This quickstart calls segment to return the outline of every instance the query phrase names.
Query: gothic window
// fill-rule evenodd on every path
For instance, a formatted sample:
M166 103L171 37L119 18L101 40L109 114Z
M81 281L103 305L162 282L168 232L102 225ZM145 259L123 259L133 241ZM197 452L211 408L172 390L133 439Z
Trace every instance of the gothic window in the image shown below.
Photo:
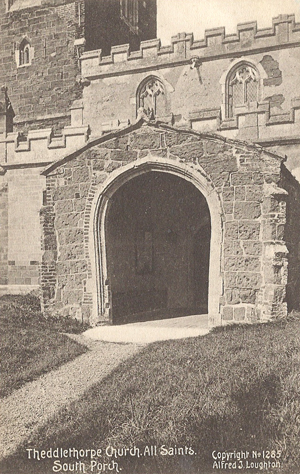
M165 90L163 85L161 81L155 77L151 77L144 81L138 91L138 102L137 100L138 109L143 108L146 113L149 117L153 117L165 115Z
M33 54L33 49L31 46L29 41L25 38L24 38L19 47L16 51L16 59L18 67L29 65L31 64L31 62Z
M137 0L120 0L120 8L121 18L125 21L128 26L134 30L138 27L138 4Z
M249 104L249 103L258 101L259 83L259 76L257 70L253 66L243 63L245 64L241 64L230 73L227 82L226 116L230 118L233 117L235 107Z

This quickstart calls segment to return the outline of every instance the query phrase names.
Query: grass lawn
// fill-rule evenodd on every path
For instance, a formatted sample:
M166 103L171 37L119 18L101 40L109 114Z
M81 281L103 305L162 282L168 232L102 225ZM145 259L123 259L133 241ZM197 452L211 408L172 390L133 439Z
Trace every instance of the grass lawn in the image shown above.
M59 332L68 332L81 331L83 326L73 321L65 320L61 322L57 320L46 320L40 313L39 301L36 297L29 295L27 296L7 296L0 298L0 354L1 358L0 363L1 374L0 387L0 397L7 396L14 390L20 387L26 382L31 381L85 352L87 349Z
M50 447L87 449L96 448L105 450L107 446L120 447L138 447L142 456L133 455L109 457L110 453L98 458L99 466L91 472L103 473L105 460L118 462L121 474L204 474L228 471L213 466L212 452L276 450L281 467L262 470L269 473L300 474L300 322L296 318L287 322L246 326L235 326L217 329L204 337L155 343L146 347L138 354L121 364L110 376L87 392L82 398L63 410L14 455L1 464L1 473L16 474L62 472L84 472L74 466L74 459L66 459L61 462L71 464L53 472L53 461L31 461L26 458L25 448L49 449ZM158 456L149 456L146 446L157 446ZM234 470L255 474L261 471L260 467ZM85 472L90 472L90 462L86 459ZM174 447L183 449L178 455ZM184 455L186 447L190 451Z

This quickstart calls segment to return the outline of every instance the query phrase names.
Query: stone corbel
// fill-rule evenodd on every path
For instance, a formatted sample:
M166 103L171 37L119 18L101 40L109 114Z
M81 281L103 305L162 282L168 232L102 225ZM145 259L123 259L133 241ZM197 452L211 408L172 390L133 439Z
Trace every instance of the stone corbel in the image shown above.
M89 80L83 76L82 75L78 75L76 78L76 82L82 87L86 87L90 85L90 80Z
M282 258L286 259L289 252L284 242L277 242L275 243L268 243L265 248L265 256L266 258L274 261L275 262L278 258ZM283 261L282 264L283 266Z
M193 56L190 61L191 65L190 63L190 69L196 69L194 68L198 69L202 63L201 62L200 58L197 56Z
M191 59L190 69L192 70L196 69L196 70L198 77L199 83L201 84L203 83L200 71L200 67L202 63L199 57L197 56L193 56Z
M265 183L264 186L264 193L266 197L277 196L287 196L288 194L288 193L285 189L281 188L274 183Z

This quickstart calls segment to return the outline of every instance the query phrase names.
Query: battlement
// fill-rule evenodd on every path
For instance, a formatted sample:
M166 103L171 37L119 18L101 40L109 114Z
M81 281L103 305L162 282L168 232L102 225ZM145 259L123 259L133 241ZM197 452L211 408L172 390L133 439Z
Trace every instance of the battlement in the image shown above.
M97 77L118 75L123 73L155 68L163 67L167 65L185 64L196 58L200 62L208 61L213 58L232 57L254 52L271 50L300 45L300 23L295 23L295 15L281 15L272 19L272 27L259 30L256 22L243 23L238 25L236 34L226 35L224 27L211 29L205 31L204 39L195 41L193 34L180 33L171 38L171 45L162 46L159 39L142 41L139 51L131 51L128 44L112 46L110 56L102 56L102 50L96 50L83 53L81 57L81 73L85 78L92 79Z
M6 134L0 134L0 147L4 149L4 154L5 159L0 164L4 169L33 166L44 166L56 160L68 151L73 150L83 145L88 140L89 130L87 126L73 126L63 128L61 136L55 136L52 129L29 130L28 136L24 137L18 132L14 132Z

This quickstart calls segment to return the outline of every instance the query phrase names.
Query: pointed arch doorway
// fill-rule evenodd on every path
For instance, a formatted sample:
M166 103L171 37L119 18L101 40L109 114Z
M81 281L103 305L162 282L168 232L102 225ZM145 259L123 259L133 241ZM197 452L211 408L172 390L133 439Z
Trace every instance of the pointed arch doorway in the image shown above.
M223 293L223 277L221 269L221 259L223 231L222 208L218 194L203 170L189 163L181 163L176 160L153 156L140 159L118 168L98 188L94 194L89 221L89 247L91 259L91 277L87 283L87 290L92 292L93 298L92 320L94 324L119 324L130 320L149 319L156 317L175 316L175 308L184 317L187 300L189 312L198 307L200 313L208 310L208 323L211 327L221 324L220 299ZM186 246L194 257L189 260L188 277L186 271L180 272L174 262L184 260L183 255L169 253L174 257L169 265L156 246L158 242L151 227L153 223L150 206L142 208L144 219L137 219L137 215L143 215L137 207L148 201L143 198L150 195L156 199L156 193L152 191L158 176L170 176L163 184L159 202L158 211L163 211L163 195L168 187L173 189L173 194L169 195L171 204L165 208L173 218L177 204L173 209L172 205L184 197L175 193L176 186L180 186L184 189L185 201L190 202L189 195L197 196L195 203L192 207L198 215L194 223L192 214L180 228L182 232L187 223L193 237L193 243ZM156 282L149 289L159 289L154 296L155 306L161 305L148 315L147 306L151 293L137 291L142 286L129 284L124 269L143 282L147 279ZM165 245L170 247L184 242L183 236L176 233L176 226L180 221L177 216L173 221L175 226L162 229ZM201 261L201 253L203 249L203 239L197 241L197 236L201 236L201 228L208 241L205 247L208 271L198 274L195 265ZM130 291L136 292L136 298L142 297L144 306L143 311L135 313L130 306L135 304L131 297ZM183 286L179 283L184 279L189 281L189 300L185 294L178 306L173 303L179 300L177 294L183 295ZM130 215L128 223L135 219L135 226L127 224L127 232L131 233L130 238L126 238L126 225L122 216L126 207ZM195 295L204 273L205 281L201 291L207 296L203 298ZM117 307L123 305L122 298L126 298L129 317L125 317L125 311ZM165 273L159 274L158 270L163 263ZM150 180L153 184L146 189L144 184ZM172 264L177 269L170 278ZM131 198L133 194L139 198L135 198L136 207ZM171 179L177 178L175 188ZM197 249L197 245L202 245L202 249ZM176 288L181 288L178 294Z
M194 185L180 177L157 171L149 171L130 180L121 186L111 197L106 215L105 224L106 258L110 300L110 319L113 324L122 324L128 322L184 316L208 312L208 291L210 244L211 230L210 215L207 203L203 195Z

